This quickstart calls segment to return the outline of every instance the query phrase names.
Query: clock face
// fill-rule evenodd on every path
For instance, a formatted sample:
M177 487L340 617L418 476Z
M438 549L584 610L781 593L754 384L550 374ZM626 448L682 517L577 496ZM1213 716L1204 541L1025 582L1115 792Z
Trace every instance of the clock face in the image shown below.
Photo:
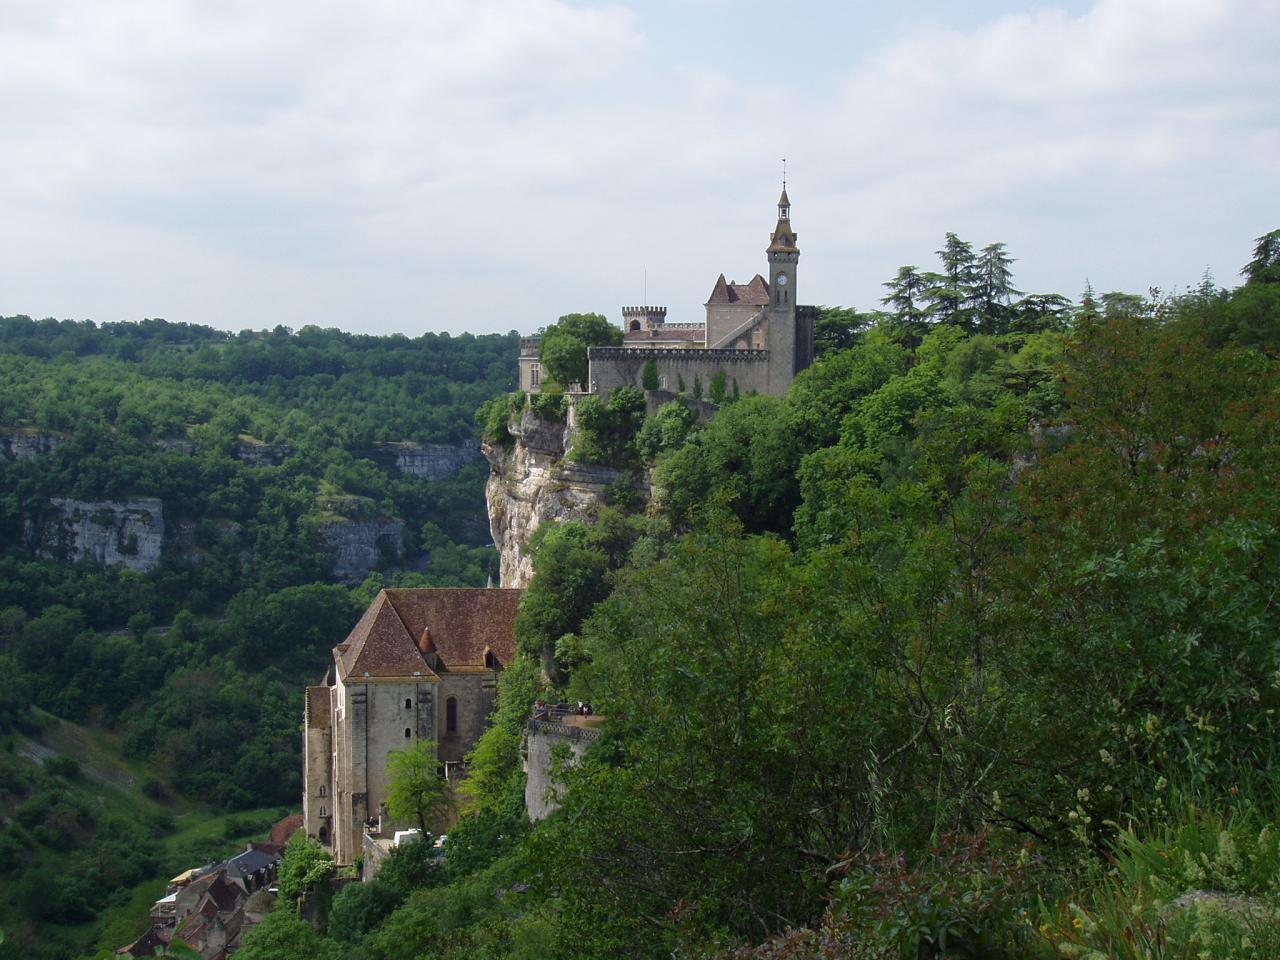
M786 287L788 281L788 276L784 273L779 273L776 278L776 283L780 286Z

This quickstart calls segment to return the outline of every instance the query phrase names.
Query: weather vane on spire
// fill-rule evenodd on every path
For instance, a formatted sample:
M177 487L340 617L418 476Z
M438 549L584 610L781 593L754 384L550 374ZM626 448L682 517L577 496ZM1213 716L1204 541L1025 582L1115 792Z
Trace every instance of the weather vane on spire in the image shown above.
M782 159L782 184L784 191L786 186L786 159L784 156Z

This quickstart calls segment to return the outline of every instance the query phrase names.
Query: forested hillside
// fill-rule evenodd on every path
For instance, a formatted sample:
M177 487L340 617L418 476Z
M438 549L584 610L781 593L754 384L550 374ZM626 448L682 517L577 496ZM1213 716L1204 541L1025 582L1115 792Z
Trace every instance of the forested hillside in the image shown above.
M358 336L327 330L226 333L162 320L113 324L0 317L0 738L9 754L0 790L0 926L23 957L64 957L95 941L93 920L128 900L132 886L171 866L162 849L174 810L232 811L299 804L302 686L323 676L329 655L381 584L482 586L497 569L484 511L483 488L488 469L475 448L474 408L514 382L515 336ZM31 713L29 704L102 733L123 756L148 803L109 802L105 820L86 789L68 790L32 760L58 724ZM51 850L61 868L57 883L48 882Z
M291 958L930 957L1272 957L1280 953L1280 803L1274 770L1280 703L1280 500L1280 231L1262 238L1240 288L1220 290L1208 278L1187 295L1038 297L1043 309L1020 309L1008 275L1001 295L984 297L973 253L949 236L941 270L905 298L900 272L882 312L825 311L825 355L781 398L742 396L701 426L679 398L646 419L623 390L590 414L574 450L588 458L654 466L655 498L646 505L624 490L589 523L561 523L542 532L517 628L525 658L503 674L499 712L473 755L470 813L451 830L444 862L422 861L412 844L395 854L384 877L343 889L318 930L303 924L287 903L250 936L243 960ZM561 810L531 829L523 815L520 740L530 704L538 697L588 699L608 720L580 766L565 769ZM481 413L492 442L506 443L505 418L524 403L501 398ZM560 416L559 402L541 401L541 416Z

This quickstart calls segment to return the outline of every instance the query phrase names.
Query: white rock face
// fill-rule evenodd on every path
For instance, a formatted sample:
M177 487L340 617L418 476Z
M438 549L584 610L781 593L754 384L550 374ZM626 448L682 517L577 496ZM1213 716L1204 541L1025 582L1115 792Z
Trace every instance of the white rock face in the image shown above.
M64 438L54 434L36 434L14 433L12 434L0 434L0 459L7 457L16 460L28 460L51 453L64 442Z
M142 572L152 571L159 562L165 527L161 500L154 498L139 498L115 501L81 501L68 498L53 498L50 502L54 515L37 528L29 528L29 534L37 541L37 549L43 556L64 556L73 561L88 559L105 568L119 566Z
M477 445L473 443L454 445L426 445L408 442L402 442L389 445L396 455L396 466L402 473L425 477L434 480L441 479L454 473L462 467L481 458L481 453Z
M334 559L332 569L334 576L350 582L360 581L386 556L398 559L403 553L404 523L399 518L372 520L330 520L319 526L321 536L333 552Z
M528 544L541 523L591 519L596 506L602 501L609 487L627 473L604 466L580 464L564 459L571 429L561 423L544 421L526 409L519 423L508 428L516 439L510 450L484 443L483 452L493 468L485 489L492 537L500 553L500 585L505 588L527 587L533 573Z

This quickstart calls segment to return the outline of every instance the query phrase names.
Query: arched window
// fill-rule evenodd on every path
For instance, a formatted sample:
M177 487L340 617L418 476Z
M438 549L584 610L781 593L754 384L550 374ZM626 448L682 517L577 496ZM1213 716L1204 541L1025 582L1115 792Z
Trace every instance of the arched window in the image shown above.
M456 697L448 697L446 703L446 733L455 735L458 731L457 702Z
M404 738L409 740L412 736L411 728L406 727L404 730Z
M319 812L320 817L327 817L327 808L321 805Z
M327 789L325 785L320 785L318 795L325 798Z
M631 320L629 328L631 332L637 332L641 330L641 325L639 320Z
M413 703L411 698L406 698L404 702L404 709L412 709Z

